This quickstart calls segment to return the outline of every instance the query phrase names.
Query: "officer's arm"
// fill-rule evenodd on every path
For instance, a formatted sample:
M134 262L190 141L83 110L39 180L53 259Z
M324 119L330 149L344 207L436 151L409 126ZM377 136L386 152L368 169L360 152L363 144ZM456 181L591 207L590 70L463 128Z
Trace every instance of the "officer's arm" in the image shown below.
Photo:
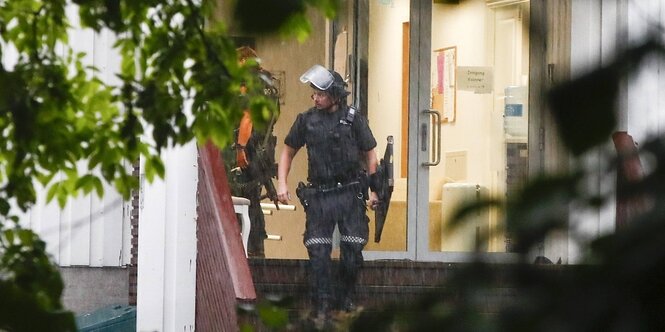
M373 174L376 172L378 164L377 156L374 148L370 150L365 153L367 161L368 174ZM369 204L370 208L374 209L378 201L378 195L374 191L370 191Z
M367 170L370 175L376 172L378 164L377 156L374 148L369 151L365 152L365 156L366 156L368 170Z
M278 198L280 202L287 205L290 198L287 182L287 178L290 171L292 161L294 157L298 150L291 147L285 144L280 157L278 165Z

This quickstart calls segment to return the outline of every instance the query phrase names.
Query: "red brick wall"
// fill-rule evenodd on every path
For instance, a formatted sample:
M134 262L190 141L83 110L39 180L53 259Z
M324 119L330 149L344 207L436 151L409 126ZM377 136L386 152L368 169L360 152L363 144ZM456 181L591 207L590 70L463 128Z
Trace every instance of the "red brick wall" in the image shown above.
M137 303L137 274L138 268L137 264L138 260L138 238L139 216L139 194L140 190L137 189L132 192L131 203L130 223L131 233L131 244L130 255L131 253L130 263L128 267L128 304L135 306ZM136 162L133 166L133 174L136 178L140 178L140 163Z
M199 167L198 198L197 258L196 295L196 329L202 331L235 331L239 330L236 309L238 299L251 300L257 298L240 236L240 231L233 208L230 192L225 172L219 152L214 146L208 144L199 148Z

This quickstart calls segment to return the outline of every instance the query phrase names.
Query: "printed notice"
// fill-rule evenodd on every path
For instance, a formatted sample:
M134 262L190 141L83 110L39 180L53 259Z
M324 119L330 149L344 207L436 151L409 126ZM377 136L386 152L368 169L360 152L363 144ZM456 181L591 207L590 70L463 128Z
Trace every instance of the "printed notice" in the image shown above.
M471 91L478 94L487 94L492 92L493 76L492 67L483 67L459 66L457 69L457 86L458 90Z

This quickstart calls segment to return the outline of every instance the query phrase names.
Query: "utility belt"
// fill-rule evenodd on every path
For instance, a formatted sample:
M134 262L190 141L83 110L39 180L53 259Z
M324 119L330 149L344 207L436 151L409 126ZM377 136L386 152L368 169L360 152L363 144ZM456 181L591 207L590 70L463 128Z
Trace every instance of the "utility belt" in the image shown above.
M358 180L353 180L349 181L331 182L320 183L312 182L314 183L309 183L305 185L307 188L311 188L315 189L320 192L326 192L333 191L346 188L357 185L361 185L361 182Z
M296 194L304 208L307 207L312 197L318 194L334 192L353 189L365 197L367 197L368 182L366 176L360 176L352 180L336 182L314 182L306 184L300 181L296 190Z

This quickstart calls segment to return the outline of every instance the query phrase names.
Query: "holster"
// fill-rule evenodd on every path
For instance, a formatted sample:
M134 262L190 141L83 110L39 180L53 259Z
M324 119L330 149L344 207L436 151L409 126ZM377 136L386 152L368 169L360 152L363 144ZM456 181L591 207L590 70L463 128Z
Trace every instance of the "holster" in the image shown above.
M301 181L298 185L296 189L296 194L302 205L304 209L308 209L307 208L309 204L309 201L314 193L315 193L315 189L311 188L306 185Z

